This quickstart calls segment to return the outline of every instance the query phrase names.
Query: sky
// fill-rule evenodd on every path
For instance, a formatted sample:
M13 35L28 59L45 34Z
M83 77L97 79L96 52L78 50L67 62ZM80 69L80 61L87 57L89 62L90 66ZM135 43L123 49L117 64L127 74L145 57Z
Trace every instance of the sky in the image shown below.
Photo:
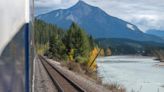
M164 0L81 0L91 5L96 6L100 8L110 15L113 16L117 17L124 20L136 25L144 32L147 30L151 29L164 30ZM79 1L77 0L35 0L35 15L37 15L45 13L53 10L60 9L65 9L70 7L74 5Z

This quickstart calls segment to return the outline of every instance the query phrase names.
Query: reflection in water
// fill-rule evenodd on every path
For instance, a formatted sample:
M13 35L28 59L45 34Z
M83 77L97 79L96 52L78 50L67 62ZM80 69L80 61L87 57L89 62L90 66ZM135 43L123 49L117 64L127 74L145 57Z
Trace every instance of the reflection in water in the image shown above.
M24 57L24 37L23 26L21 29L16 35L10 42L5 49L0 57L0 92L24 92L24 60L25 62Z

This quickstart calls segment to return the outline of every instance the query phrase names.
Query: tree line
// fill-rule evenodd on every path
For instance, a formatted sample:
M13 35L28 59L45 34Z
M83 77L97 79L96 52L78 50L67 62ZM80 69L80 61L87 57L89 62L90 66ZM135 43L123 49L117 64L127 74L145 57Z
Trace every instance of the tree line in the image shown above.
M84 63L88 61L92 52L96 46L96 45L93 38L89 35L81 28L77 24L73 22L70 26L70 28L66 30L64 30L60 28L55 25L46 23L44 21L36 19L34 24L35 44L37 51L39 54L43 54L50 58L54 59L55 60L66 60L73 61L81 63Z

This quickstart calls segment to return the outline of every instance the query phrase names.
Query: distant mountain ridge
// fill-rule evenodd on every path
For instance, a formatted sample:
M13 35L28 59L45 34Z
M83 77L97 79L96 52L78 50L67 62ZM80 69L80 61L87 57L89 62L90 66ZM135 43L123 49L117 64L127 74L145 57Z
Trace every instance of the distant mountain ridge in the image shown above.
M152 54L154 51L154 49L164 49L164 43L159 43L146 41L145 43L145 41L141 42L142 41L136 41L127 39L117 38L98 38L100 39L96 39L96 43L99 44L100 47L103 48L110 48L112 52L112 55L135 55L133 54L140 55L154 55Z
M150 29L151 30L147 30L146 33L149 34L157 36L162 38L163 40L164 38L164 30L162 30Z
M65 29L69 28L69 27L73 21L79 24L83 29L87 31L87 33L91 35L95 38L122 38L135 40L140 41L152 41L157 42L164 43L164 40L156 36L143 33L143 32L134 25L130 23L115 17L109 15L105 12L99 8L97 7L92 6L80 0L79 2L72 7L71 7L67 9L63 9L55 10L51 12L37 16L37 19L40 19L48 23L55 24Z

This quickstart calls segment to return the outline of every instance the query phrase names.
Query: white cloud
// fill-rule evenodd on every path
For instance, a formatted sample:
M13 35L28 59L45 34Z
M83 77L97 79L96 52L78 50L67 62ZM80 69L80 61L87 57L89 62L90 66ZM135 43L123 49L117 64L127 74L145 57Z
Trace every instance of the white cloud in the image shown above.
M51 1L45 0L36 0L35 3L36 7L50 7L50 8L55 6L53 5L56 5L61 4L62 0L49 0Z
M110 15L120 18L124 20L132 23L136 25L143 31L147 30L148 29L163 29L164 31L164 0L82 0L92 5L97 6L102 9ZM78 0L49 0L49 2L60 1L60 3L51 3L51 5L47 5L52 7L47 8L46 5L44 7L44 5L39 9L43 10L45 9L45 11L44 12L48 10L52 10L62 8L67 8L75 4ZM37 0L34 2L39 2L43 0ZM35 6L38 7L39 5L39 4ZM42 4L46 4L46 3L42 3ZM35 10L40 10L38 9L37 9Z
M115 16L122 19L132 23L136 25L143 31L145 31L149 29L160 29L164 30L164 1L162 0L129 0L84 0L89 2L93 5L95 5L99 7L105 11L110 15ZM93 1L95 2L92 2Z
M65 9L72 6L73 5L77 2L79 1L77 0L35 0L34 5L35 3L35 15L37 15L45 13L53 10L60 9Z

